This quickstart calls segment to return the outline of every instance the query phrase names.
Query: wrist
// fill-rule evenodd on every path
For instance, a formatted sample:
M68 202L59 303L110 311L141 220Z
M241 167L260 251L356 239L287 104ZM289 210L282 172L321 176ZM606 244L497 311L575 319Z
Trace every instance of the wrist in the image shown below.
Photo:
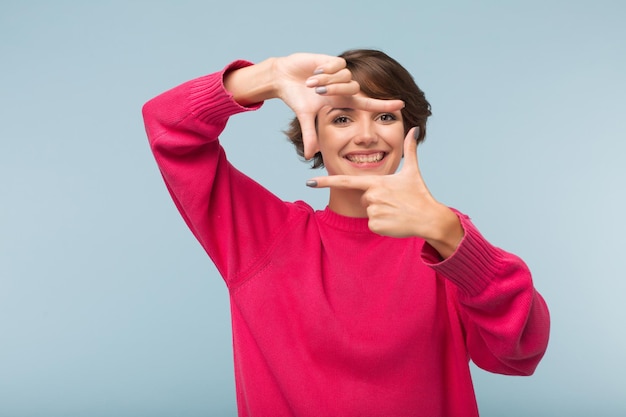
M438 217L436 223L435 231L431 237L425 240L445 259L452 255L458 247L464 236L464 230L458 217L454 212L447 207L443 206L441 213Z

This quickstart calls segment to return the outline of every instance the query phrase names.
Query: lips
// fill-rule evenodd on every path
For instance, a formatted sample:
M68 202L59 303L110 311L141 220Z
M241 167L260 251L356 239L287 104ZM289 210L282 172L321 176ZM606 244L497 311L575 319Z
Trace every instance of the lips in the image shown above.
M360 154L349 154L344 157L353 163L359 164L374 163L379 162L385 157L386 153L384 152L374 152L376 153Z

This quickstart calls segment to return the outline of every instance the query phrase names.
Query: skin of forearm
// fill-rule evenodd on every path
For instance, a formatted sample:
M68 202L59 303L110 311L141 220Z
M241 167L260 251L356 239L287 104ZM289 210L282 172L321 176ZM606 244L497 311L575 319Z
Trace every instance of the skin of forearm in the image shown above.
M274 58L269 58L259 63L238 69L225 74L224 83L225 88L232 94L235 101L242 105L246 106L277 97L272 69Z

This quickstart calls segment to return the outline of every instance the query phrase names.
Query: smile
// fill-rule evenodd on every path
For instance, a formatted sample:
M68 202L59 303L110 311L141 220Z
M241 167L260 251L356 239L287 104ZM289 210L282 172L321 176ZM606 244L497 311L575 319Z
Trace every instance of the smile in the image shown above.
M354 163L360 164L371 163L375 163L381 161L385 157L386 153L384 152L376 152L378 153L366 154L350 154L345 156L345 158Z

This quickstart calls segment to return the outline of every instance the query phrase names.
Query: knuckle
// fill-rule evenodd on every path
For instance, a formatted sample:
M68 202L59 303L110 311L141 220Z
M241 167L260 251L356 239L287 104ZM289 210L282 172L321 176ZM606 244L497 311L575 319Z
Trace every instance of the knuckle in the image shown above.
M383 226L379 220L375 219L370 219L368 222L368 228L373 232L380 234L382 234L384 230Z
M360 92L360 86L358 82L353 80L348 83L350 90L352 94L356 94Z
M379 217L378 215L380 210L379 209L377 205L371 204L367 207L367 213L368 217L370 220L370 222L377 222L379 221Z
M342 82L348 82L352 81L352 75L350 71L346 68L344 68L337 72L337 81Z
M367 191L364 192L363 196L368 202L372 203L376 202L381 201L380 195L381 195L380 191L378 188L374 187L370 187Z

